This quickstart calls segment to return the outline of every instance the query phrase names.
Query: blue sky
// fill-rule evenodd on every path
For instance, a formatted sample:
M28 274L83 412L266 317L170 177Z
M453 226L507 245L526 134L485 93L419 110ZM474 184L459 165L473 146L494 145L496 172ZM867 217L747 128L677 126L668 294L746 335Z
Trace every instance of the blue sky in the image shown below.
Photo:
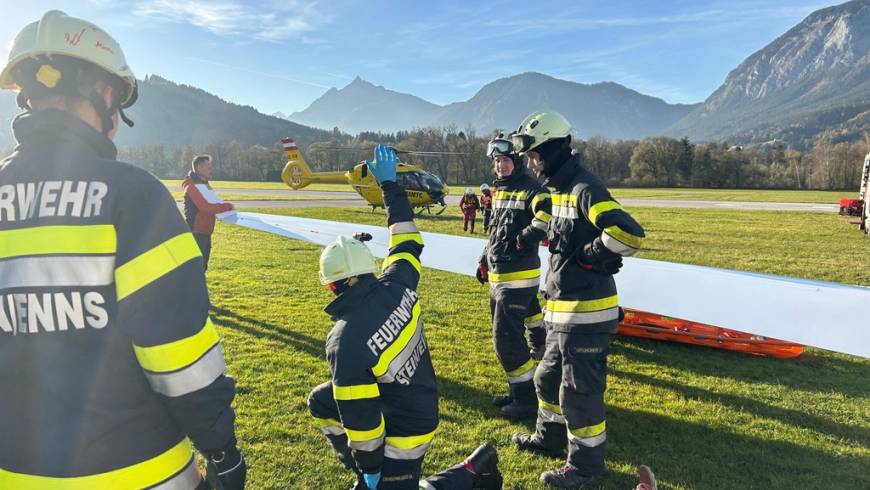
M632 1L507 1L261 0L75 0L0 0L0 55L5 60L11 40L24 25L39 18L44 11L54 7L95 22L119 40L136 75L157 74L177 82L193 85L237 103L251 105L266 113L301 111L330 87L343 87L358 76L389 89L415 94L439 105L468 99L487 82L530 70L585 84L610 80L670 102L692 103L705 99L742 60L776 38L816 9L829 5L811 0L727 1L716 0Z

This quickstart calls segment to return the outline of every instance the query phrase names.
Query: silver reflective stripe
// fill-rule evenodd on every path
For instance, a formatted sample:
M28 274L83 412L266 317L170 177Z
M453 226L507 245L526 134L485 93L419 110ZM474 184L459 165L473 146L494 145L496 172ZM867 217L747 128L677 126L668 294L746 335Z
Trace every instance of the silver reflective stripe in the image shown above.
M412 460L420 458L424 456L430 446L430 443L426 443L409 449L402 449L389 445L390 444L385 445L385 449L384 456L392 459L405 460Z
M396 234L413 233L419 231L417 225L412 221L407 221L403 222L399 222L389 226L389 230L391 234Z
M438 490L438 489L426 481L424 480L420 480L419 483L419 490Z
M518 383L533 380L537 365L533 365L530 369L523 373L517 376L508 376L508 383Z
M545 222L537 219L533 219L531 223L531 226L535 228L540 230L545 231L548 229L548 224Z
M349 446L353 449L365 451L373 451L377 449L382 446L384 442L385 436L382 434L380 437L373 439L365 441L357 441L349 440Z
M619 315L618 307L614 307L609 309L592 312L553 312L549 310L545 312L545 320L550 323L569 324L593 324L613 320L617 320Z
M633 256L638 250L621 242L604 231L601 236L603 245L613 252L625 256Z
M492 289L502 288L505 289L517 289L533 287L537 287L540 283L540 277L534 277L534 278L495 282L490 280L490 285Z
M579 215L576 207L558 205L560 206L553 206L552 211L552 216L560 218L577 219Z
M606 430L596 436L586 437L579 437L573 434L572 434L569 429L568 434L569 441L573 442L586 447L595 447L605 442L606 440Z
M115 256L50 256L48 257L25 257L0 261L0 285L5 288L54 287L81 286L104 286L112 284L114 280L114 274Z
M191 456L191 460L183 470L167 480L155 486L149 488L149 490L191 490L195 489L200 485L202 478L197 466L195 459Z
M329 435L337 435L335 436L341 435L345 433L341 426L328 426L324 427L319 428L322 433Z
M516 209L520 210L525 209L525 201L505 200L500 200L498 201L494 201L493 205L495 209Z
M567 422L564 416L543 408L539 407L538 412L538 417L540 421L544 422L564 424Z
M419 315L417 323L416 330L405 346L389 364L385 373L377 378L378 383L392 383L395 379L395 375L401 370L417 349L423 337L423 328L422 315ZM410 328L410 324L402 328ZM401 330L395 336L401 335Z
M225 371L225 364L219 342L203 356L192 364L180 370L169 373L159 373L145 372L150 384L154 390L167 396L174 397L181 396L203 388L209 385Z

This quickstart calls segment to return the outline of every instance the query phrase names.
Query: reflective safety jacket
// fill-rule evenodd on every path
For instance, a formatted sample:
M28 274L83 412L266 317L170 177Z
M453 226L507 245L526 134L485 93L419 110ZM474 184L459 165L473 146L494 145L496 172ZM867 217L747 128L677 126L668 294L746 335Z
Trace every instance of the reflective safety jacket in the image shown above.
M19 146L0 165L0 426L0 489L82 488L95 489L169 488L194 489L201 480L192 452L191 441L202 451L221 449L233 441L233 380L225 376L218 336L207 315L208 301L200 252L167 189L148 172L115 160L116 149L109 139L65 111L47 110L20 115L12 124Z
M549 248L551 253L546 286L546 306L545 321L556 331L586 333L615 332L618 321L618 296L613 276L585 269L578 263L578 258L585 245L591 244L612 258L633 255L641 246L644 236L644 230L612 197L601 181L581 164L581 155L575 153L546 184L551 190L552 202L552 218L548 230Z
M344 292L324 309L336 322L327 339L326 351L332 374L334 395L341 418L340 423L348 437L348 443L358 467L366 472L373 472L380 468L384 456L394 459L416 459L424 455L433 437L439 418L435 376L424 331L417 288L421 271L419 258L423 247L422 237L413 221L412 209L402 188L393 182L386 182L382 184L390 231L389 256L383 261L383 273L377 278L370 275L362 276L361 281ZM319 425L337 425L338 421L318 420Z
M489 281L492 289L510 289L538 287L540 279L540 259L538 253L539 242L546 237L547 226L550 220L551 202L549 193L523 166L510 177L496 181L498 187L493 196L493 213L490 235L479 262L486 262L489 269ZM516 249L518 240L522 242L523 250Z

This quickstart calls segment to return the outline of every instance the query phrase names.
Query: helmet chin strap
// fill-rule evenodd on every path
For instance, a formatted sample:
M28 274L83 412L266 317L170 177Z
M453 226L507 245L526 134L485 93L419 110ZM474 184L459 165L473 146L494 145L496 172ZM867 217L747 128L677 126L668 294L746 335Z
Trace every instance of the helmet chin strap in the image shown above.
M134 123L125 114L117 102L114 102L111 106L107 107L104 99L95 89L90 94L89 99L94 107L101 122L102 126L102 132L107 138L109 134L115 126L112 116L116 110L119 114L120 118L128 127L133 127Z

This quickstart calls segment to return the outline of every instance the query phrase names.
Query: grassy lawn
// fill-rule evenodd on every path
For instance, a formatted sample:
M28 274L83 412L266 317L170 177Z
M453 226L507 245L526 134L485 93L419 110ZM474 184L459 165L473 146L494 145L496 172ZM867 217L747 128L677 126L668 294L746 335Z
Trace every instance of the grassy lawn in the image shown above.
M616 337L610 359L608 391L608 473L599 488L627 490L636 484L633 467L641 462L653 466L665 489L776 488L870 489L870 361L813 349L794 361L771 360L704 348ZM332 324L321 308L333 297L317 280L318 247L220 223L208 275L215 320L222 335L229 371L238 381L237 411L240 443L249 462L249 488L347 488L351 480L332 455L322 435L311 425L306 406L307 393L330 375L324 356L324 339ZM458 462L481 442L488 441L498 446L508 489L539 489L538 474L561 464L559 460L517 452L508 442L514 432L531 430L534 421L510 422L499 417L489 396L504 391L507 385L491 345L487 290L470 278L425 269L420 289L427 333L439 382L442 418L440 432L426 458L425 475ZM818 214L637 208L631 210L648 231L648 248L640 256L859 284L870 284L870 241L837 217ZM382 212L372 215L362 208L280 210L282 214L379 224L385 220ZM462 225L457 215L419 218L422 230L459 233Z
M222 192L218 190L221 198L225 201L230 201L265 200L280 201L335 200L347 199L347 197L341 195L331 196L313 196L302 193L294 194L247 194L243 192ZM185 194L180 191L172 191L171 193L174 199L178 201L183 200Z

